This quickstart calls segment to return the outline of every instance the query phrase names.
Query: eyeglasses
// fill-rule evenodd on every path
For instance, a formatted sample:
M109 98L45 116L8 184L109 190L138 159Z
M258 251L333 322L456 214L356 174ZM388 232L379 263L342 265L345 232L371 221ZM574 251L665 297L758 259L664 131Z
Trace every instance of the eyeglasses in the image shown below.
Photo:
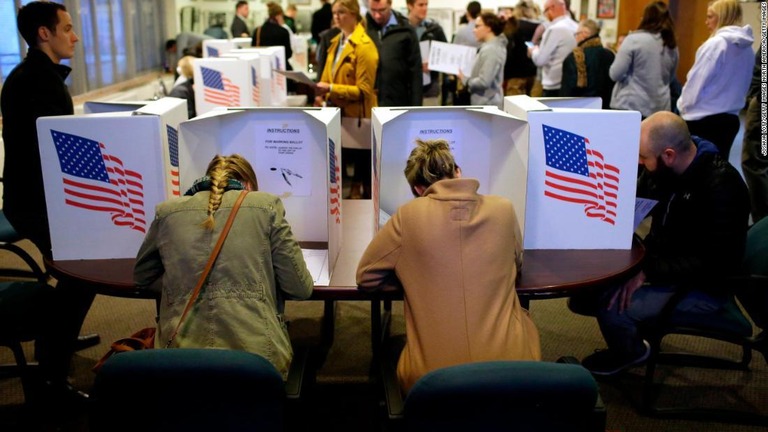
M348 14L349 12L345 10L337 10L332 12L332 15L337 16Z

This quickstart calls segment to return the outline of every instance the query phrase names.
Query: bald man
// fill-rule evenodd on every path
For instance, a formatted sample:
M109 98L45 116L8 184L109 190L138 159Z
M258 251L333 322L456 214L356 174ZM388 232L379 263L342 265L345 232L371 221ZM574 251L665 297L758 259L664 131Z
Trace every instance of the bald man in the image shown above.
M686 293L676 309L694 312L711 313L722 307L727 297L721 280L739 271L745 247L749 208L746 185L734 167L721 157L714 144L690 135L685 122L677 115L664 111L652 115L641 123L639 162L645 169L639 180L637 196L659 201L653 209L650 233L645 239L646 255L641 271L624 284L595 294L573 298L570 304L572 310L582 314L584 306L590 306L597 319L608 347L585 358L581 363L595 375L613 375L645 361L650 353L649 345L638 334L638 324L656 318L675 294Z

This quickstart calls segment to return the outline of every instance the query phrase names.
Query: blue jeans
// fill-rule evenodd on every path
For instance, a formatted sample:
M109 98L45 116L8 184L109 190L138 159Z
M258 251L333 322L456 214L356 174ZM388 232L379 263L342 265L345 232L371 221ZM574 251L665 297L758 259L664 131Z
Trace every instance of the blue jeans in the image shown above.
M620 313L618 309L618 304L614 304L610 310L606 308L612 296L621 286L611 288L601 292L593 300L598 307L594 312L604 338L609 349L631 358L639 358L646 350L638 330L640 323L659 316L676 291L674 286L661 286L645 285L634 293L627 309ZM711 313L723 307L724 300L699 291L692 291L677 304L676 311L691 313ZM588 303L590 300L578 299Z

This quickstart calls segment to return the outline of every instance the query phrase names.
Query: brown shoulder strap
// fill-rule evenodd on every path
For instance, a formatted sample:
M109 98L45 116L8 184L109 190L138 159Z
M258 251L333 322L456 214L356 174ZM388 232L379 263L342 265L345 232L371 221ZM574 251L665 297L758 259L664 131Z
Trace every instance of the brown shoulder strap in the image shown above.
M221 250L223 244L233 223L235 216L238 211L240 206L248 192L247 190L243 190L238 197L232 209L224 227L205 267L194 289L179 321L173 333L166 344L165 348L169 347L177 335L185 318L188 314L200 293L202 287L205 283L212 268Z
M259 47L261 46L260 39L261 29L262 31L262 26L259 26L257 29L257 35L256 46Z

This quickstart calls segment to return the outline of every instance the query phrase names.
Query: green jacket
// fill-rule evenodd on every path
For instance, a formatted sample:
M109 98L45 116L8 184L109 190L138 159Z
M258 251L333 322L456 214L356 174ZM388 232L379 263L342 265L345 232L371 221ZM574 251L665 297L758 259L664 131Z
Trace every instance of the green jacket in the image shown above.
M250 192L243 202L224 245L195 306L187 317L172 346L183 348L218 348L248 351L263 356L285 375L288 370L292 356L291 344L282 317L285 299L307 299L312 293L313 281L304 261L300 248L285 217L285 211L279 197L263 192ZM223 194L221 207L215 214L215 227L212 232L199 225L207 218L209 191L160 203L157 208L155 218L138 253L134 274L136 286L148 288L159 278L162 291L156 347L163 347L175 328L239 193L235 190Z

